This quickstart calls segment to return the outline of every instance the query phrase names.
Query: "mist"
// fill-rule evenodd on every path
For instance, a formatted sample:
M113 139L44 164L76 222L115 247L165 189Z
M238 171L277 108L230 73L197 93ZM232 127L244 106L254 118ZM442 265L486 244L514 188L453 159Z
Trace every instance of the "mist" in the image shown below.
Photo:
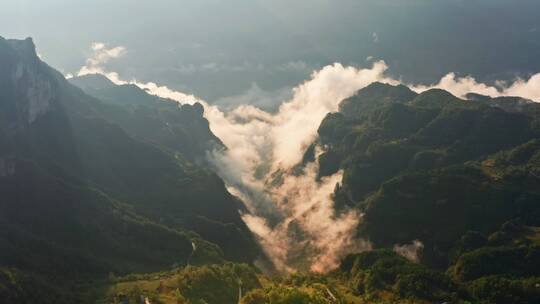
M420 261L420 256L423 250L424 246L422 242L418 240L414 240L409 244L398 245L398 244L394 245L393 250L400 255L404 257L413 262L419 263Z
M455 73L447 73L438 83L430 85L412 85L411 88L417 92L421 92L435 88L446 90L460 98L466 98L467 93L476 93L492 97L511 96L516 96L538 102L540 101L540 73L532 75L529 79L517 78L510 82L499 80L494 82L496 85L491 85L479 82L474 78L470 76L461 77L457 77Z

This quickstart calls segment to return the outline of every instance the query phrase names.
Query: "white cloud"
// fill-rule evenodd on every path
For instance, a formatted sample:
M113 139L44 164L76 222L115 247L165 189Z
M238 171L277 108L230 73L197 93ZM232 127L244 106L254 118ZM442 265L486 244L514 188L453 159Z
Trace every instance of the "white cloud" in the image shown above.
M540 73L531 76L528 80L521 79L517 79L512 85L508 87L503 90L502 95L513 96L519 96L524 98L533 100L540 103Z
M422 252L424 247L423 243L418 240L414 240L411 244L398 245L394 245L393 249L394 251L395 252L411 261L418 263L420 260L420 255Z
M299 162L307 146L314 140L318 126L326 114L337 110L340 102L345 98L350 96L360 89L375 81L390 83L398 83L382 75L387 69L385 62L379 61L374 63L371 69L359 69L352 67L346 67L337 63L323 68L313 73L310 80L294 89L294 96L292 100L281 105L278 112L274 117L274 127L270 136L275 145L273 158L276 170L279 167L289 168Z
M77 74L79 76L88 74L103 73L103 65L111 59L118 58L122 56L126 53L126 49L121 46L111 48L107 48L105 44L100 42L95 42L91 45L91 49L93 52L92 56L86 60L86 65L81 68Z
M250 105L241 105L228 112L223 112L215 106L205 105L205 116L209 121L212 132L221 139L228 148L226 151L217 151L209 155L218 172L230 187L231 191L241 197L252 213L244 216L244 220L256 235L276 266L284 271L294 268L298 255L311 262L310 269L314 271L326 271L335 267L342 256L350 252L369 248L369 243L353 238L360 219L359 215L352 211L336 214L333 208L332 194L337 183L341 183L341 172L319 182L316 178L318 167L317 162L309 164L301 175L291 175L291 168L299 163L308 145L314 141L319 124L327 113L337 110L340 101L375 81L397 83L383 75L387 67L383 62L376 62L371 69L360 69L334 64L313 73L310 79L293 90L293 98L283 102L276 113L269 113ZM280 218L279 222L270 227L265 218L270 214ZM293 226L303 231L302 239L290 234ZM281 177L281 183L275 183L276 174Z
M478 82L473 78L469 76L459 78L453 73L449 73L442 78L436 85L426 86L421 85L415 86L410 86L414 90L420 92L433 88L438 88L446 90L459 97L463 97L467 94L472 92L484 95L494 96L498 94L498 90L497 89Z
M502 81L496 81L497 87L479 82L471 76L457 77L455 73L447 73L437 84L429 85L410 85L411 89L421 92L434 88L444 89L459 97L463 98L469 93L476 93L493 97L506 96L516 96L535 101L540 102L540 73L533 75L527 80L519 78L514 81L511 85L507 85Z
M107 71L105 65L109 60L121 57L127 53L126 48L122 46L108 48L106 44L101 42L94 42L91 46L93 53L91 57L86 61L86 65L84 66L78 71L77 76L82 76L90 74L101 74L107 77L114 83L118 85L129 84L133 84L145 90L151 94L161 97L171 99L183 104L192 104L197 102L200 100L193 95L180 92L171 89L166 86L161 86L151 82L140 82L135 79L127 81L120 78L119 73Z

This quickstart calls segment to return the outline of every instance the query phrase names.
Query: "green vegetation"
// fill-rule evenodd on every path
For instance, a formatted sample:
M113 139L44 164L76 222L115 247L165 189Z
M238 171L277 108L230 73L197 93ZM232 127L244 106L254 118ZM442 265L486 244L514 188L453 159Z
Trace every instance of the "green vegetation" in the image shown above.
M113 279L107 293L105 303L122 303L126 298L132 303L137 303L141 297L149 297L153 303L161 303L165 304L172 303L238 303L239 289L246 293L261 286L259 281L257 272L250 266L243 264L234 264L228 263L221 265L208 265L197 267L188 267L167 272L156 273L143 275L130 275L126 277Z
M478 299L480 303L534 303L540 302L540 278L514 279L503 276L490 276L481 278L470 283L467 287L468 291L474 299Z
M518 247L485 247L463 254L452 268L453 275L459 280L464 281L474 280L479 278L494 275L506 275L516 277L531 277L536 276L540 277L540 247L533 246L531 247L522 246Z
M0 37L0 194L0 266L10 270L3 292L13 293L13 297L4 297L1 301L8 304L45 302L56 297L59 302L93 302L101 292L100 288L110 272L119 275L140 272L151 272L189 264L221 263L228 259L243 262L252 262L259 253L258 247L238 213L241 203L229 194L219 176L197 164L193 154L203 155L202 149L215 138L209 130L200 105L178 108L175 104L162 100L148 101L148 105L110 104L91 97L67 82L63 76L38 59L32 40L6 40ZM189 135L181 138L172 132L179 141L169 144L158 135L169 127ZM134 103L143 103L149 95L142 90ZM50 297L36 301L36 296L51 293ZM193 150L174 149L175 146L188 147ZM135 125L148 133L137 133Z
M456 287L449 277L442 272L429 269L422 265L411 262L404 258L389 250L378 250L370 252L348 256L344 261L340 269L345 275L349 282L359 294L363 295L369 299L377 299L389 294L398 299L419 299L433 301L452 301L457 300L455 293Z
M39 276L26 274L14 269L10 269L0 268L0 297L3 303L36 303L53 304L72 303L73 299L66 295L64 291L59 289L46 280Z
M135 138L157 146L169 153L178 153L189 160L198 163L206 162L205 155L208 150L224 148L221 142L210 130L208 122L203 116L204 109L200 104L188 105L180 105L175 101L154 96L134 85L116 85L102 75L95 74L68 79L71 83L81 88L88 94L98 99L100 102L94 102L92 106L98 112L100 116L118 125Z

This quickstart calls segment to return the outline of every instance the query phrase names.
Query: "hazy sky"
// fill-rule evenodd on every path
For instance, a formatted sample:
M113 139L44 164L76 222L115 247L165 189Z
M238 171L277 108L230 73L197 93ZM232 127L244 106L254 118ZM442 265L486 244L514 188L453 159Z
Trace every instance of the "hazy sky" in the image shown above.
M108 62L109 67L128 79L132 77L145 81L155 81L213 100L243 94L249 90L251 95L271 96L306 79L314 69L336 61L361 67L370 65L368 57L386 60L393 76L416 82L434 82L448 72L471 75L484 80L511 78L518 74L528 74L540 71L540 0L450 0L440 1L418 0L381 0L373 1L351 0L156 0L152 1L114 0L0 0L0 35L9 38L33 37L40 53L47 62L66 73L75 73L91 54L90 45L94 42L103 42L110 46L125 46L126 56Z

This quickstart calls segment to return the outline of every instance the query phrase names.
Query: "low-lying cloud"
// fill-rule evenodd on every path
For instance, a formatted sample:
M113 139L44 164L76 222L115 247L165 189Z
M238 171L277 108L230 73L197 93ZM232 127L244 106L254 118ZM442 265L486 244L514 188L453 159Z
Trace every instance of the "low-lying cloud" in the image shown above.
M497 81L495 86L490 85L479 82L471 76L459 77L454 73L447 73L437 84L429 85L410 85L411 89L420 92L434 88L444 89L457 96L463 98L469 93L475 93L493 97L510 96L515 96L520 97L538 102L540 102L540 73L533 75L528 79L517 78L509 85L503 81Z
M91 49L93 53L91 57L86 61L86 65L82 67L76 74L78 76L82 76L92 74L101 74L105 76L114 83L118 85L133 84L147 91L148 93L165 98L171 99L183 104L193 104L200 100L193 95L184 93L173 90L165 86L160 86L152 82L140 82L135 79L129 80L123 80L117 72L106 71L105 64L112 59L122 57L127 53L126 48L122 46L112 47L107 47L106 43L96 42L92 44ZM70 74L68 78L73 77Z
M103 65L112 59L121 57L125 55L126 51L125 47L121 46L107 48L105 44L101 42L95 42L91 45L91 49L93 53L91 57L86 60L86 65L81 68L76 75L80 76L88 74L103 73Z
M209 151L208 158L218 174L224 179L230 192L242 199L249 212L242 217L278 270L285 271L304 269L321 272L333 269L345 254L371 249L370 243L357 238L356 232L362 218L355 210L335 211L332 195L336 186L342 182L342 172L321 179L317 179L318 161L306 164L301 171L294 169L301 161L308 146L316 140L318 126L327 113L337 111L340 102L375 81L396 84L401 82L384 74L388 67L384 61L377 61L369 68L361 69L335 63L312 73L310 79L292 90L291 97L281 101L278 110L268 112L250 104L237 105L225 110L215 105L211 105L192 95L179 92L151 82L143 83L133 80L122 80L117 73L108 71L104 67L108 60L121 56L127 51L121 47L109 48L104 44L93 44L94 55L77 74L82 75L94 73L103 74L117 84L134 84L154 95L174 100L180 103L200 102L203 106L212 131L227 146L227 150ZM519 79L509 85L499 83L496 87L480 83L471 77L458 77L451 72L434 85L408 85L419 92L434 88L446 89L460 98L471 92L492 96L512 95L534 100L540 100L540 73L527 80ZM422 243L414 241L411 245L397 246L393 249L412 260L416 259ZM323 147L317 147L317 153L323 153Z
M395 244L393 248L394 252L395 252L413 262L419 263L421 255L424 248L424 244L420 241L418 240L414 240L413 242L409 244L399 245Z
M339 172L330 177L317 180L318 165L317 161L307 165L299 175L293 169L301 160L308 146L315 141L319 124L327 113L337 110L340 101L375 81L397 83L383 75L387 67L383 62L376 62L371 69L360 69L334 64L312 74L310 79L293 90L293 98L284 102L275 113L269 113L250 105L239 106L225 113L215 106L206 105L205 117L209 120L211 129L226 145L229 150L210 153L209 158L232 192L243 199L251 213L242 216L277 268L282 271L300 268L323 272L334 268L345 254L370 248L369 243L354 237L361 217L354 211L350 210L338 213L334 210L332 195L337 184L341 183L343 173Z

